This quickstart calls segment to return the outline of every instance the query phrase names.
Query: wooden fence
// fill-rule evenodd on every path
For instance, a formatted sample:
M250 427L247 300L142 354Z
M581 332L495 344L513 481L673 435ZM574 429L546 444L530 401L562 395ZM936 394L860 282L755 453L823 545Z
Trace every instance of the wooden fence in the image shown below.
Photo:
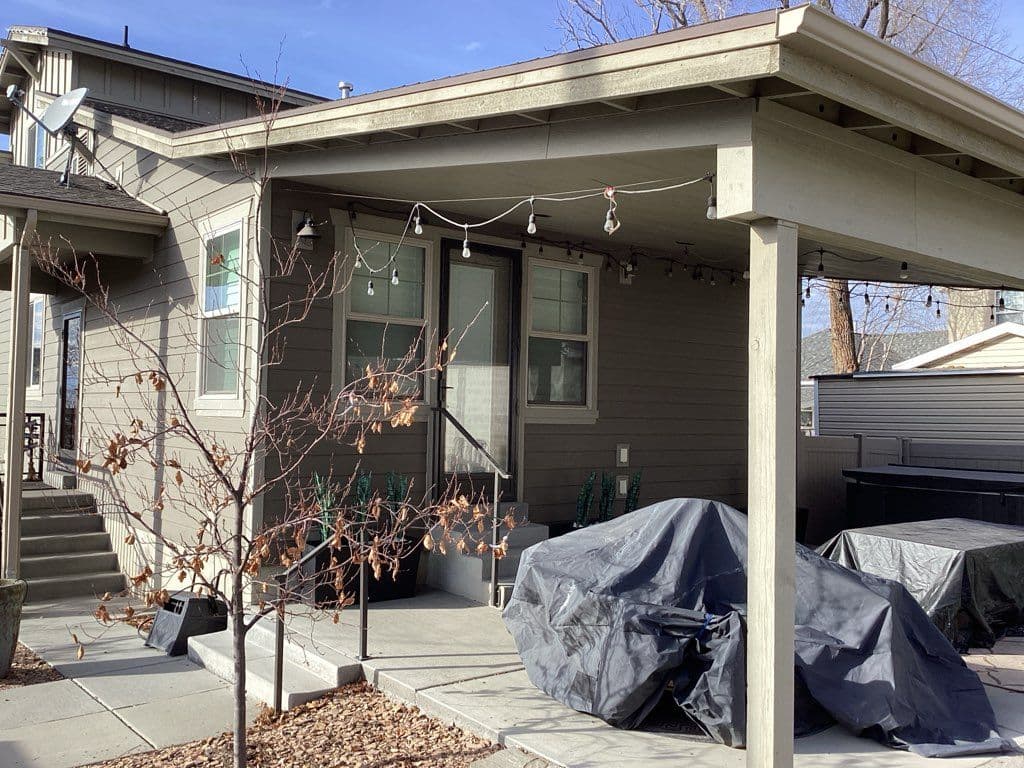
M890 464L971 469L987 469L1024 472L1024 443L946 442L893 437L849 436L814 436L800 435L798 443L798 505L808 510L806 541L814 545L820 544L846 526L846 486L842 469Z

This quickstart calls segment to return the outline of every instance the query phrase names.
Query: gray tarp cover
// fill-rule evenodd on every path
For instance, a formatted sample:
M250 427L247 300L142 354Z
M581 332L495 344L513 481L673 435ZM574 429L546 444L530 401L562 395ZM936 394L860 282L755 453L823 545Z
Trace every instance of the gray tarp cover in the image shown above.
M701 500L679 499L656 504L625 516L529 547L523 555L512 597L503 614L532 683L559 701L624 729L639 726L671 682L676 703L714 739L730 746L743 746L745 738L745 634L747 537L745 516L724 504ZM932 757L1008 749L995 730L995 718L981 683L900 584L849 570L797 544L796 565L796 630L797 734L813 731L832 720L891 745Z
M969 647L990 647L996 639L1024 624L1024 528L975 520L953 518L875 526L844 531L819 549L823 555L847 567L898 581L903 584L950 641L963 650Z

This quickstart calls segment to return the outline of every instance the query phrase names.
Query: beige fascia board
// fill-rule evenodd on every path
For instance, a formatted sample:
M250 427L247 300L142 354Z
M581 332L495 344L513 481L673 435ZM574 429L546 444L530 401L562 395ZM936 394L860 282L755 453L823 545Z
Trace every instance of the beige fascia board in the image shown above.
M27 209L34 209L45 215L46 220L72 224L77 224L100 228L115 229L158 235L163 233L169 224L169 218L162 214L120 210L120 209L12 195L0 194L0 208Z
M778 47L774 43L774 14L771 23L655 46L477 80L371 98L350 99L315 108L293 110L277 115L268 138L263 121L256 119L188 131L173 135L174 158L261 148L268 139L271 146L359 134L550 109L556 107L642 94L691 88L716 83L765 77L778 72Z
M1010 169L1024 174L1024 114L999 100L810 5L778 13L778 38L782 47L780 55L780 76L839 102L872 114L890 118L894 124L997 165L1016 164Z

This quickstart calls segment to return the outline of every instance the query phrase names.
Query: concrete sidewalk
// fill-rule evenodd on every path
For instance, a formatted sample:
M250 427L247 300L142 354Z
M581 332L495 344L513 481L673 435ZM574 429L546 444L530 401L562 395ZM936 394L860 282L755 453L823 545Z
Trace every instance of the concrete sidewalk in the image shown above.
M369 660L363 663L366 679L397 698L419 706L426 713L504 745L533 753L556 765L591 768L676 768L681 765L742 768L746 752L676 734L618 730L591 716L578 713L547 697L530 683L498 611L440 592L429 592L412 599L371 605L369 613ZM986 755L937 761L894 750L835 726L820 734L796 741L796 765L802 768L870 767L905 768L962 768L1024 766L1021 755ZM297 613L289 618L289 642L305 643L310 653L324 647L352 655L357 647L356 611L343 612L340 624L334 625L324 613L296 607ZM1024 746L1024 694L989 686L988 691L1002 734Z
M91 598L25 606L19 639L68 679L0 692L0 768L65 768L216 735L230 729L232 704L229 684L182 657L172 658L145 646L133 627L120 624L105 628L90 617L98 602ZM78 661L70 633L74 632L86 646L84 659ZM251 700L249 710L250 719L254 718L260 705Z

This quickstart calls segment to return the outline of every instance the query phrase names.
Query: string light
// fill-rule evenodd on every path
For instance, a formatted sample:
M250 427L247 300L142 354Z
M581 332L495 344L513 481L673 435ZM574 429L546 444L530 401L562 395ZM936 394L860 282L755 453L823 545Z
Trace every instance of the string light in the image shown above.
M904 261L905 262L901 262L899 277L902 280L908 280L910 276L909 273L909 267L908 263Z
M462 254L462 258L467 259L471 258L472 254L469 244L468 231L468 227L464 228L465 235L463 245Z
M823 278L825 274L825 269L823 263L823 259L824 249L819 249L819 263L817 267L817 275L819 278Z
M668 266L665 271L665 276L671 279L674 275L674 263L670 262Z
M711 191L707 201L706 218L709 220L716 220L718 215L717 208L717 198L715 192L714 179L714 175L709 173L705 177L711 187Z
M417 207L414 217L414 233L417 235L423 235L423 228L421 222L421 218Z
M998 305L1000 310L1005 310L1006 308L1005 298L1001 296L1000 296L998 301Z
M810 280L807 280L806 283L805 294L805 298L809 299L810 297L811 299L811 287Z
M995 322L995 308L994 306L990 308L990 320L991 322Z
M925 308L929 308L933 305L932 288L933 287L929 286L927 298L925 304Z
M367 295L371 297L375 295L374 285L373 284L373 279L369 279L367 285Z
M865 290L864 297L864 302L866 306L871 304L870 303L871 299L870 294L866 291Z
M611 235L615 233L621 225L617 218L616 213L617 204L615 198L616 191L614 187L606 187L604 191L604 196L608 199L609 205L606 215L604 226L603 228L606 234Z
M392 270L391 280L391 284L395 286L399 285L399 275L397 266Z
M710 270L710 277L709 284L713 287L717 285L715 274L714 269Z
M535 235L537 231L536 218L536 214L534 208L534 198L530 197L530 213L528 218L527 233L531 235Z
M936 302L936 318L941 318L941 302Z

